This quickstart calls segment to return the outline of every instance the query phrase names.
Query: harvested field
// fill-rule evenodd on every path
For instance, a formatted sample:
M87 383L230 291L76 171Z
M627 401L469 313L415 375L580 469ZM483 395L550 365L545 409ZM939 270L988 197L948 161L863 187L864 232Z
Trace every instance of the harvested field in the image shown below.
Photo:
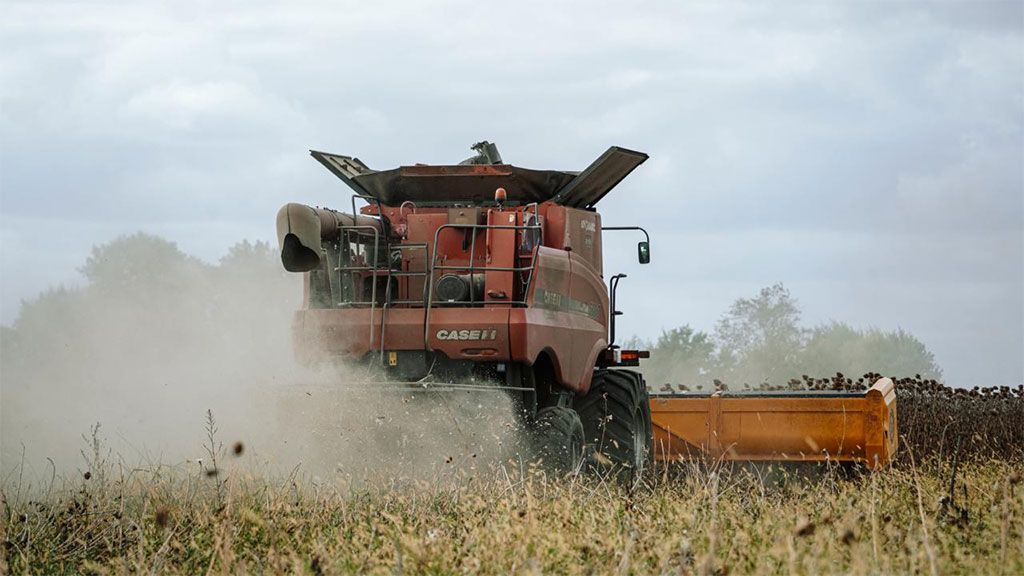
M551 479L540 473L459 482L451 478L428 482L385 481L361 488L292 477L270 482L239 473L221 479L174 469L108 470L52 488L38 500L6 496L4 560L12 573L110 572L213 573L231 572L346 573L717 573L1013 573L1024 572L1024 492L1019 464L991 461L961 466L950 503L948 470L935 464L850 478L830 470L811 478L793 478L778 470L734 468L715 470L691 468L649 478L635 490L590 478Z
M11 573L124 572L195 573L571 573L863 573L1024 573L1024 451L1020 388L960 392L918 379L902 379L899 403L905 448L896 466L874 475L828 467L716 466L696 462L657 467L633 487L585 475L557 477L514 461L472 474L461 469L427 478L368 478L358 482L308 476L301 469L282 477L256 472L259 468L242 456L244 446L229 446L219 454L220 465L130 468L102 457L95 445L82 475L29 485L10 475L3 484L3 562Z

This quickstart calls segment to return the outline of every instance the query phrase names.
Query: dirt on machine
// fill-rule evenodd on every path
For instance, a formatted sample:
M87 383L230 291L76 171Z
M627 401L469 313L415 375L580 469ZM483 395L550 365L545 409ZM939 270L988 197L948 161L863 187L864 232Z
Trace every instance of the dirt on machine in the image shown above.
M371 366L380 377L364 384L370 388L447 391L468 390L509 395L539 454L548 462L571 470L589 464L640 473L652 460L836 461L880 468L889 463L896 449L895 391L887 378L860 392L732 392L651 394L637 368L649 351L623 349L616 344L617 288L624 275L605 270L602 243L638 238L637 259L643 265L651 261L650 237L641 226L605 226L597 206L606 195L648 158L648 154L612 146L581 172L527 169L505 163L492 142L474 144L476 155L456 165L407 165L389 170L373 170L355 157L312 151L311 155L353 191L345 211L289 203L279 209L277 231L284 269L305 275L303 305L293 318L293 340L296 356L305 364L341 362Z

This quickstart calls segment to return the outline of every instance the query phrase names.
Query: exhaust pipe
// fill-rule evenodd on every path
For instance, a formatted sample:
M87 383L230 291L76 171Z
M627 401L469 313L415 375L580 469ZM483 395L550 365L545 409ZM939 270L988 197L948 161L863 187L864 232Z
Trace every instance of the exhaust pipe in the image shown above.
M369 226L381 232L381 222L374 218L360 215L354 216L324 208L316 208L296 203L288 203L279 210L276 220L277 236L281 253L282 264L288 272L307 272L321 267L322 241L338 240L341 226Z

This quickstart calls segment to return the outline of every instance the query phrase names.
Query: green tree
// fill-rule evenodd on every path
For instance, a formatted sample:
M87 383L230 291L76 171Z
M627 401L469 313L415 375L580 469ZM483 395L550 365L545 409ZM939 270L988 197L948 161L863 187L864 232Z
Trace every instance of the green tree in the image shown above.
M10 328L4 327L0 352L3 376L14 381L19 379L14 376L29 371L41 378L50 374L61 363L60 359L67 356L80 355L91 348L96 339L95 333L88 330L96 315L89 305L85 290L60 286L45 290L33 299L22 301L18 316Z
M276 247L264 241L251 242L244 240L231 246L214 271L214 288L208 299L211 309L226 322L238 323L241 319L254 315L255 309L276 311L289 316L272 320L285 326L290 323L289 317L293 311L301 306L302 288L302 279L299 275L287 273L283 268Z
M281 265L279 254L276 248L266 241L251 242L246 239L230 247L226 255L220 259L219 267L222 271L235 274L264 276L265 277L281 276L285 274Z
M643 372L648 383L653 386L659 386L666 383L694 386L702 384L707 381L713 361L715 346L708 334L695 330L687 325L663 332L655 343L650 348L652 357L643 364Z
M802 372L814 377L831 375L837 372L856 377L867 372L876 372L886 375L903 377L919 374L925 378L941 379L942 371L936 362L934 355L919 339L902 329L888 332L873 328L865 330L855 329L845 323L835 321L812 329L806 344L800 355L799 366Z
M804 340L804 330L799 326L800 312L796 301L781 283L762 289L754 298L741 298L735 301L717 324L715 333L720 349L716 372L729 383L769 381L776 382L791 378Z
M197 280L208 271L209 266L197 259L182 252L176 244L162 238L141 232L122 236L106 244L94 246L85 264L79 270L87 279L94 290L103 294L124 297L135 297L146 298L175 296L182 290L197 286Z

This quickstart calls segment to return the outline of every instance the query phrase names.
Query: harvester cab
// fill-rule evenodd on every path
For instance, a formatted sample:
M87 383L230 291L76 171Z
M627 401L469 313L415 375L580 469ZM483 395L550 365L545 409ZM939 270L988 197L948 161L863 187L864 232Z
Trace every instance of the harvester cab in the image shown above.
M616 287L624 275L616 273L606 280L602 251L603 231L634 231L644 234L636 249L639 263L650 262L650 238L640 226L604 227L596 205L649 156L613 146L581 172L527 169L504 163L494 143L480 142L472 147L477 155L454 165L409 165L378 172L354 157L311 151L312 156L353 190L348 212L288 203L277 214L277 232L284 268L304 275L303 307L293 317L293 342L297 358L306 363L343 361L380 367L382 386L501 392L513 396L541 454L549 462L572 468L589 458L639 471L655 453L662 459L702 453L727 458L733 445L723 446L709 407L721 404L701 398L651 398L641 374L632 370L648 352L622 349L615 345ZM695 420L686 418L687 435L674 433L680 417L652 421L652 408L663 414L704 411L703 437L689 429ZM781 405L766 398L758 406Z

